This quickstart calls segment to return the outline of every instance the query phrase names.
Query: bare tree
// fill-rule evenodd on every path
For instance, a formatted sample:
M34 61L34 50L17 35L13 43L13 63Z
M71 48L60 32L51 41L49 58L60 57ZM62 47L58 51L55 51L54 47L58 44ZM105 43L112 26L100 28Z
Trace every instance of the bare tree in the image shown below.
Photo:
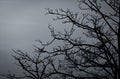
M45 43L41 42L43 41L37 40L41 43L42 47L41 48L36 46L35 47L35 52L33 52L34 56L28 55L30 54L25 53L20 50L14 51L17 55L12 56L17 60L19 66L25 71L23 77L15 77L17 76L11 74L7 75L2 75L9 78L16 79L22 78L39 79L91 79L119 79L120 69L119 67L120 63L119 59L120 55L120 39L119 34L120 36L119 21L119 6L120 4L118 0L78 0L79 6L78 6L80 11L77 13L70 11L70 9L65 10L61 9L54 10L48 9L47 8L48 13L47 14L55 15L56 16L55 20L62 20L63 24L67 23L71 24L71 28L69 31L65 29L64 33L59 32L55 32L54 28L50 25L49 26L50 32L51 30L51 35L54 39L49 42ZM53 50L46 50L56 41L64 43L62 45L58 46L58 45L53 48ZM76 37L74 37L76 30L80 30L84 31L83 36L88 40L83 40L81 36L78 33ZM106 11L108 10L103 8L107 6L110 11ZM84 11L83 14L80 14L81 11ZM76 32L79 33L81 32Z

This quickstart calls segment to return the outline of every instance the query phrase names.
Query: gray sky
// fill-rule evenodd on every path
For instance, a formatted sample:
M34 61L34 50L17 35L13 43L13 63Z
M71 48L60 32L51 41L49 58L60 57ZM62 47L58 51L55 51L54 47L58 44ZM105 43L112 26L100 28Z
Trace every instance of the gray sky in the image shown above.
M14 52L10 51L13 49L21 49L27 51L29 51L33 49L33 44L36 44L35 40L37 40L39 39L48 41L50 39L48 39L50 35L50 32L48 28L48 24L50 23L56 26L57 29L61 29L60 24L56 23L58 22L53 22L52 19L54 17L44 14L48 11L45 10L45 8L57 9L55 8L65 8L63 9L69 8L75 10L75 7L77 7L76 2L75 0L0 0L0 74L1 72L3 73L8 71L8 70L12 71L18 69L13 65L14 63L13 59L10 54ZM46 40L47 38L48 40Z
M12 53L13 55L12 49L20 49L24 51L34 51L33 44L39 44L34 40L39 40L39 39L45 42L45 41L49 41L51 39L50 36L50 32L48 28L48 25L49 23L53 25L56 29L57 30L63 30L63 26L64 27L60 22L61 21L52 21L53 16L47 15L44 14L48 11L46 11L45 8L56 9L62 8L65 9L70 8L72 11L77 12L78 10L78 6L76 0L0 0L0 73L4 73L8 71L12 71L16 73L16 70L18 73L19 69L19 68L15 66L14 60L11 56ZM104 7L103 11L105 12L112 11L108 9L110 8L103 6L101 7ZM89 41L91 39L85 39ZM79 33L77 34L80 34L80 30ZM79 36L83 37L80 35L79 35ZM64 25L67 26L69 25Z

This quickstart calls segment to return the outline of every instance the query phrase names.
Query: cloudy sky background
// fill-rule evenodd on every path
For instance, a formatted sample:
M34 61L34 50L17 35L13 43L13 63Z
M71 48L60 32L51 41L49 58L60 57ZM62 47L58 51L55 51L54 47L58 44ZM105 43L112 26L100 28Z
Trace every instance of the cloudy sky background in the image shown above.
M29 51L33 50L33 44L36 44L35 40L36 40L40 39L44 41L48 41L50 36L50 32L48 28L48 24L50 23L54 25L56 29L62 29L62 27L60 24L60 23L52 21L53 16L45 15L46 12L45 8L49 8L53 9L60 8L66 9L69 8L74 11L78 10L76 9L77 5L75 0L0 0L0 73L4 73L8 71L18 71L18 69L14 64L14 60L11 56L12 52L12 49L19 49L27 51Z

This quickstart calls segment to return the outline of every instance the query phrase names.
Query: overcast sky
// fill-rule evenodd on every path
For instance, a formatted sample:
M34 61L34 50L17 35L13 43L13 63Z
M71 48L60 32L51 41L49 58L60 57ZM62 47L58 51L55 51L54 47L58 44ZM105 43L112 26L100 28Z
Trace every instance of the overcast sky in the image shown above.
M55 24L52 20L53 17L45 14L47 11L44 9L47 8L55 9L58 8L65 8L63 9L69 8L75 10L75 7L77 7L76 2L75 0L0 0L0 74L1 72L3 73L8 71L8 70L12 71L18 69L12 64L14 64L13 60L10 54L13 53L11 50L14 49L30 50L33 48L33 44L37 43L34 41L39 39L43 40L46 40L46 38L49 40L50 33L48 28L48 24L50 23L56 26L57 29L61 28L55 21Z

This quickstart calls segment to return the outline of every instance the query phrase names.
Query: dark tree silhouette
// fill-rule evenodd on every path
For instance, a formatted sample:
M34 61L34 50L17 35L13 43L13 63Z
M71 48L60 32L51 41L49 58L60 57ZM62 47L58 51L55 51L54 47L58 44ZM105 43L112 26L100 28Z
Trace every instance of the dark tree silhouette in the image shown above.
M54 28L50 25L49 26L53 40L49 41L50 42L44 43L40 40L36 40L43 46L39 47L35 46L35 51L34 51L31 56L30 53L25 53L20 50L12 50L16 53L13 57L17 60L17 65L21 67L23 71L23 76L19 77L10 73L7 75L1 75L11 79L41 79L119 79L120 70L119 66L120 64L119 60L120 54L120 39L119 34L120 36L119 21L119 6L120 4L118 0L78 0L79 8L79 12L77 13L70 11L70 9L65 10L61 9L54 10L48 9L47 10L47 14L55 15L56 16L55 20L61 20L64 24L68 23L71 24L71 28L69 31L65 29L64 33L60 32L55 32ZM60 45L55 45L54 48L50 48L52 44L58 42L63 43ZM88 39L86 40L82 39L83 35L82 38L78 33L82 33L79 31L83 31L84 39ZM75 37L75 33L77 33L77 34Z

